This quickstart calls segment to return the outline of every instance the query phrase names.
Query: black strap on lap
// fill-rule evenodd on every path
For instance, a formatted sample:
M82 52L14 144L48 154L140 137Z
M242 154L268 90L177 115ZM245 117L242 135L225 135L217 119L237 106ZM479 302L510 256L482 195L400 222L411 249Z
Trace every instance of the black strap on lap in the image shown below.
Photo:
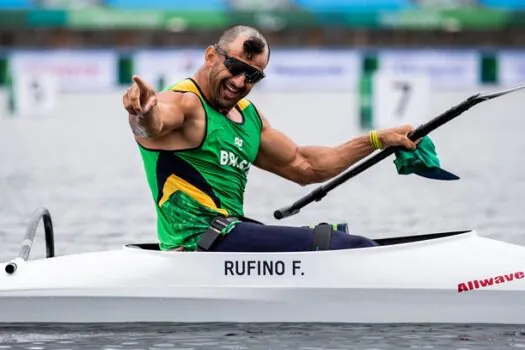
M204 251L208 251L214 245L217 240L221 235L222 230L228 226L231 222L239 220L235 217L230 217L218 216L213 219L210 225L206 231L202 235L198 243L198 250Z
M312 250L316 251L319 250L329 250L332 237L333 230L331 225L324 223L322 223L315 226L313 230L313 235Z

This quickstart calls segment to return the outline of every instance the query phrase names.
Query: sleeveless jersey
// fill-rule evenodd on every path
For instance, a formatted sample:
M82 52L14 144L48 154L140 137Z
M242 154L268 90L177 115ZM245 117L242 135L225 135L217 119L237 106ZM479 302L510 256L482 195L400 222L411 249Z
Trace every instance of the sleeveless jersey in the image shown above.
M203 232L209 227L211 220L219 214L227 216L244 216L243 199L249 170L257 155L262 127L262 121L253 104L244 98L235 107L241 114L243 118L242 122L234 122L211 106L206 100L196 83L190 78L166 88L174 93L193 93L198 96L204 109L206 121L205 135L201 144L196 148L174 151L149 149L139 145L147 180L156 205L157 219L157 231L161 250L169 250L180 246L187 250L196 250L198 240Z

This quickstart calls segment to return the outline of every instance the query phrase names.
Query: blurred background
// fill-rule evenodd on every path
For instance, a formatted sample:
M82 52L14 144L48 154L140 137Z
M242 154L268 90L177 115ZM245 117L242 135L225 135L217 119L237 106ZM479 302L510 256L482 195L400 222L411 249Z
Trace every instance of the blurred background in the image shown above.
M257 26L269 36L273 45L358 46L386 45L403 46L439 45L444 46L482 45L487 46L501 45L514 46L524 43L525 2L521 0L203 0L196 1L170 0L1 0L0 7L1 46L6 47L20 46L43 47L97 47L126 48L139 46L158 47L171 47L175 45L205 45L214 40L219 32L229 25L240 23Z
M241 23L257 27L266 35L274 48L285 47L360 48L365 55L361 69L376 68L377 52L371 48L450 48L459 49L476 47L481 50L479 60L482 65L479 78L483 82L495 82L501 77L497 64L500 60L496 47L519 48L525 45L525 1L521 0L196 0L2 0L0 5L0 83L5 84L7 63L13 50L30 48L47 49L108 49L116 51L117 83L128 83L135 56L130 51L140 48L166 49L184 46L206 46L215 41L220 33L228 26Z
M445 88L495 84L509 84L523 80L525 73L521 49L525 44L525 1L521 0L197 0L1 0L0 5L0 86L10 86L13 77L30 74L48 75L62 92L110 89L129 84L133 73L143 74L159 87L190 74L200 62L203 48L215 42L222 31L231 25L240 24L255 26L267 36L276 53L269 68L271 82L260 85L265 87L290 89L324 85L366 89L366 77L380 68L407 72L423 71L433 79L439 79L438 85ZM290 64L299 51L301 59L300 69ZM360 117L369 118L368 113L365 105ZM18 107L11 100L10 109ZM326 82L336 76L338 81ZM312 79L305 85L303 79Z
M497 84L511 84L523 80L525 73L521 49L525 44L525 1L521 0L197 0L1 0L0 5L0 86L12 87L14 77L24 81L23 75L31 74L30 91L35 91L35 74L48 76L36 85L46 85L49 91L55 84L60 92L111 89L129 84L133 73L144 75L160 88L192 73L201 60L203 48L215 42L224 29L235 24L251 25L261 30L267 37L276 53L269 67L270 82L261 84L258 88L285 89L312 87L346 87L350 89L371 89L366 79L380 69L410 74L418 72L430 76L434 88L445 88ZM372 118L364 105L359 116L365 119ZM40 105L51 108L49 101L40 96ZM18 107L9 96L10 110Z
M301 144L337 145L371 128L423 123L465 99L469 95L525 82L525 0L45 0L0 0L0 242L0 257L15 254L30 214L39 206L50 208L56 226L58 253L110 248L131 241L155 241L155 212L139 156L122 107L122 95L136 73L159 89L191 75L203 61L203 48L214 43L228 26L243 24L257 27L268 39L273 51L266 78L255 87L250 97L275 126ZM444 168L460 175L461 181L437 182L411 176L398 176L391 160L380 163L282 224L306 224L324 221L349 222L352 230L371 237L403 235L460 229L477 229L481 234L524 243L525 217L520 210L525 190L523 94L518 93L476 107L432 134ZM246 195L246 215L271 223L273 210L293 202L309 190L253 168Z

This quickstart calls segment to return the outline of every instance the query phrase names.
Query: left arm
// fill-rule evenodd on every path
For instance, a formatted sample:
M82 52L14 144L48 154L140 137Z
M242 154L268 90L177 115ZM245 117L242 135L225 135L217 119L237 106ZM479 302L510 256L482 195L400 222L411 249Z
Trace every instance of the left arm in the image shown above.
M349 141L334 147L320 146L298 146L283 133L271 127L269 123L263 115L259 113L263 123L259 153L253 165L280 176L303 186L328 180L338 175L360 160L371 154L375 150L371 143L368 135L355 137ZM381 130L377 134L380 141L384 147L396 146L400 145L412 150L416 148L416 144L409 139L407 135L414 128L408 124L400 127Z
M254 164L258 167L304 186L309 184L322 182L336 176L358 161L370 154L374 151L368 136L360 136L335 147L317 146L298 146L284 134L270 126L267 120L263 117L263 127L261 137L261 143L258 156Z

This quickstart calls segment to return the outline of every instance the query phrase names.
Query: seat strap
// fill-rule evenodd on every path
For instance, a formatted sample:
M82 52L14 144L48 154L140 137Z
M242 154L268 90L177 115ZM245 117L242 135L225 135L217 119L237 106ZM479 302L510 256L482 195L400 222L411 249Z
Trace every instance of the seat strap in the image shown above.
M316 251L321 250L329 250L332 237L332 233L333 231L332 226L326 223L322 223L315 226L313 230L313 235L312 250Z
M209 251L216 242L218 238L224 234L229 232L228 227L236 222L240 222L238 218L234 217L217 216L217 217L213 219L210 225L207 229L202 235L198 242L198 250L205 251Z

